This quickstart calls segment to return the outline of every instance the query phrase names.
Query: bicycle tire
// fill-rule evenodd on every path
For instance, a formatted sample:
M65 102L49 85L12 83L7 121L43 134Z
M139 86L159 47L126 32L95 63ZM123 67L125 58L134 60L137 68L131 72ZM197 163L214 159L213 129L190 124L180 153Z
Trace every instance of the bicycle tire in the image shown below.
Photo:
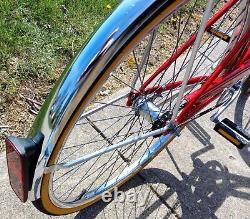
M250 94L249 90L250 88L250 77L248 77L244 82L243 84L241 93L236 103L234 115L234 122L246 133L250 136L250 127L249 123L250 120L248 110L249 112ZM239 153L244 161L249 168L250 166L250 162L249 158L250 152L250 145L246 145L243 149L239 150Z
M242 93L244 93L249 94L250 92L250 75L244 82L242 86Z

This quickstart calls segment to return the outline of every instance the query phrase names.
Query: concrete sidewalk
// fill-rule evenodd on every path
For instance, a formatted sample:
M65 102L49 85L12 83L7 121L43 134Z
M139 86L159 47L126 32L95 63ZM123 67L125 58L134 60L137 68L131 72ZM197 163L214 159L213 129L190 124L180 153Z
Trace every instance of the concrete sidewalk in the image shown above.
M209 115L207 115L191 123L184 129L181 137L177 138L171 143L170 147L165 150L136 177L120 189L126 194L136 193L137 202L130 200L123 202L117 202L113 201L107 204L100 202L78 213L56 218L165 218L250 218L250 146L240 152L232 145L212 130L213 124L209 120ZM1 197L0 202L0 218L10 218L52 218L41 213L34 208L31 203L21 204L11 189L8 182L8 177L4 155L3 153L0 157L0 181L1 185L0 190ZM250 110L250 98L242 98L227 110L224 116L233 120L235 118L238 122L249 120Z

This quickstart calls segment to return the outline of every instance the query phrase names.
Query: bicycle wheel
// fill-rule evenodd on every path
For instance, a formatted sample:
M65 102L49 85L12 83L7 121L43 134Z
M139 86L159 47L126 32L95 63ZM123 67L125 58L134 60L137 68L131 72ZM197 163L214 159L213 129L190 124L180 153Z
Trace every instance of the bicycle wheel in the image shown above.
M245 81L242 87L242 91L237 101L235 108L234 117L234 121L244 132L250 136L250 116L249 118L250 113L249 108L250 110L250 77L248 77ZM250 167L250 162L249 158L250 154L250 144L248 145L247 145L241 150L239 150L239 152L242 158L245 162L248 167Z
M249 105L250 87L250 75L243 83L240 96L239 97L237 101L235 109L235 113L234 118L237 125L241 127L241 129L245 131L250 137L250 125L249 110L248 103Z
M145 3L145 1L137 1L137 9L142 14L122 33L129 36L129 40L124 43L122 38L116 41L111 39L122 26L118 27L111 34L108 42L101 47L105 53L109 46L114 44L118 48L117 53L110 51L104 61L100 51L97 55L99 64L105 62L106 68L97 76L90 83L88 79L81 78L81 83L85 83L90 87L87 93L75 109L71 111L71 115L56 142L46 167L58 166L43 175L40 188L40 198L33 202L37 208L46 213L57 215L72 213L88 206L100 199L102 193L121 185L137 173L161 151L175 136L174 132L162 135L155 131L165 126L172 116L172 111L179 93L180 87L190 56L191 47L181 55L173 59L174 54L181 45L188 40L190 36L196 32L204 10L203 2L191 1L183 7L179 7L186 1L152 1L152 3ZM234 35L234 30L244 26L246 15L248 7L241 7L242 1L234 1L233 6L226 10L218 20L213 24L213 28L224 32L227 36L232 35L230 41L226 42L214 35L209 33L204 34L193 68L189 84L185 92L187 94L199 88L215 66L223 57L228 50L230 43L236 39L241 34ZM170 65L154 78L146 88L143 85L165 60L172 60ZM215 3L211 16L222 9L225 3L219 1ZM112 15L116 14L131 1L124 1ZM107 27L112 26L109 19L103 24ZM148 4L144 11L140 11L143 4ZM56 105L64 105L64 100L60 104L55 100ZM60 168L59 165L65 165L69 168ZM85 62L84 58L78 56L77 58ZM53 107L50 114L56 113ZM92 64L87 64L91 70ZM87 46L91 44L91 39Z
M242 87L242 92L248 94L250 93L250 75L245 81Z

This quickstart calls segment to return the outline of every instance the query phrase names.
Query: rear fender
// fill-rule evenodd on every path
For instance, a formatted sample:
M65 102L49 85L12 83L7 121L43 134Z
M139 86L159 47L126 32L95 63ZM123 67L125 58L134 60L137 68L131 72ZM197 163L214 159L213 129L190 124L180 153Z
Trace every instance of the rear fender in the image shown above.
M34 137L36 133L40 131L44 135L44 139L33 182L32 189L29 194L29 200L37 200L40 196L40 184L42 177L44 168L47 164L48 160L59 137L76 108L84 98L95 82L105 71L131 39L158 15L162 13L162 19L169 13L173 11L186 2L185 0L170 0L166 1L150 0L126 0L121 3L105 21L86 44L82 48L71 63L67 67L54 87L48 97L41 109L31 129L29 136L30 138ZM146 30L144 35L151 30Z

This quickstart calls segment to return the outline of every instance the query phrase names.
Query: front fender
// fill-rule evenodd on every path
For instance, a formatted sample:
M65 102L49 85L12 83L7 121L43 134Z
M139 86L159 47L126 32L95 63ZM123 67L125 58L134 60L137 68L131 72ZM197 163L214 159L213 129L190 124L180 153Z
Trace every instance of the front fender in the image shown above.
M38 115L30 131L29 137L33 137L39 131L43 133L44 139L42 148L35 174L31 194L29 198L32 200L39 198L39 183L43 173L43 169L46 165L49 157L63 129L69 120L72 114L81 101L85 96L95 81L105 70L123 47L142 29L156 16L163 11L166 7L175 3L176 8L185 2L184 0L161 0L126 0L121 3L105 21L86 44L83 47L78 54L65 70L47 98Z

